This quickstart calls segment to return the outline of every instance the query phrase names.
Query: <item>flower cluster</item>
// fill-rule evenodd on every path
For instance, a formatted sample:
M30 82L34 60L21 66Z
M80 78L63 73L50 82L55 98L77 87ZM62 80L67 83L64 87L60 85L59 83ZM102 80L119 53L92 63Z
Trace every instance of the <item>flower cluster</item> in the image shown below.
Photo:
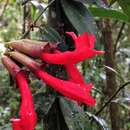
M61 52L61 51L57 49L57 46L47 42L41 42L24 39L15 41L10 43L11 44L6 45L6 47L14 49L14 51L8 52L5 54L9 56L4 56L2 60L4 65L13 77L15 78L20 90L22 101L19 116L20 114L20 119L12 119L13 125L13 129L16 130L26 130L24 129L34 130L36 122L36 114L35 114L33 102L30 90L29 90L28 86L25 72L21 71L21 69L16 65L12 59L21 63L25 66L39 78L51 87L62 95L71 99L77 101L78 104L82 104L82 103L86 104L90 106L94 106L96 102L94 98L90 95L93 84L91 83L86 83L83 77L79 71L76 66L76 64L89 58L91 58L99 54L104 54L104 51L98 51L94 49L95 36L86 32L81 35L77 36L72 32L66 32L68 33L66 34L71 36L73 40L75 45L75 49L73 51L69 51ZM44 65L51 64L57 64L64 65L65 68L68 74L68 80L64 80L57 78L46 72L45 68L43 66L43 62L45 64ZM34 59L38 58L41 59L41 62L38 62Z

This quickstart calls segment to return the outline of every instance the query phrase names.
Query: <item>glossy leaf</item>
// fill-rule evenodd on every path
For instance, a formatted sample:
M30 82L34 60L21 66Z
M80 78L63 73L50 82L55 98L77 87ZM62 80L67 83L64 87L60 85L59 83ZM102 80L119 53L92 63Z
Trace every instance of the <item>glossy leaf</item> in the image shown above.
M35 107L38 115L38 118L41 119L43 118L43 116L47 115L55 100L55 97L53 96L49 96L46 94L42 92L38 93L37 92L34 96Z
M101 0L73 0L76 1L89 4L96 3L100 1Z
M121 48L120 50L122 56L124 53L124 55L129 57L130 55L130 48L129 47L127 48Z
M129 18L128 17L125 13L118 11L106 8L100 8L93 7L89 8L92 13L95 17L99 17L106 18L104 17L109 18L110 18L121 21L125 22L129 22Z
M33 0L32 2L31 0L32 5L33 5L38 9L41 11L45 9L44 8L46 7L46 4L42 3L38 3L40 2Z
M88 112L85 113L91 118L104 130L109 130L108 124L107 124L105 120L94 115Z
M80 34L87 31L88 32L96 34L97 30L95 22L91 14L88 10L82 3L69 1L70 0L61 0L61 4L64 11L67 17L73 26L77 31Z
M44 41L45 40L53 42L61 42L62 40L62 39L59 33L53 28L47 25L43 25L41 28L40 32L42 33L40 34Z
M119 5L121 6L124 12L128 15L128 16L130 20L130 0L118 0Z
M109 0L110 4L110 5L114 4L117 0Z
M32 0L22 0L22 5L24 5L28 3L28 2Z
M70 130L92 130L91 125L89 122L88 118L86 118L84 112L81 108L81 107L76 104L76 103L69 100L65 98L61 97L60 98L60 106L64 117L66 122L69 129Z
M116 103L120 103L118 104L122 103L126 104L130 104L130 98L129 97L125 97L123 98L118 98L114 100L112 100L112 102Z
M6 125L2 126L0 126L0 130L12 130L11 125L11 123L7 123Z
M105 69L109 69L107 70L111 71L116 74L116 75L120 80L124 81L124 79L121 74L111 67L109 66L104 65Z
M76 1L83 3L92 3L96 0L73 0Z
M73 1L81 2L82 3L92 5L90 4L95 4L99 7L105 7L105 3L104 5L103 1L99 0L75 0Z

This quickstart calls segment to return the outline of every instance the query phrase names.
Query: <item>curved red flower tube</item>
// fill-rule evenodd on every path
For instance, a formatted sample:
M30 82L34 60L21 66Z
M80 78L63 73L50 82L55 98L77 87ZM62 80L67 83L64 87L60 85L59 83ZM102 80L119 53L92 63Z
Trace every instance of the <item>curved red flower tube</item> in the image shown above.
M50 75L44 71L42 70L38 70L36 74L37 76L53 88L60 93L65 96L69 98L78 102L79 103L84 103L91 106L94 106L96 102L95 99L91 97L90 92L92 88L92 84L87 85L89 84L84 85L86 84L83 85L74 83L74 82L69 81L65 81L54 77Z
M75 50L73 51L68 51L60 53L54 53L54 54L43 52L41 56L41 58L45 61L49 63L56 64L75 64L89 58L95 57L93 56L100 54L104 54L104 51L98 51L94 49L95 36L91 34L91 35L86 32L79 36L77 36L72 32L67 32L67 34L71 36L73 38L75 46Z
M75 64L66 64L64 65L69 75L68 76L68 80L81 85L83 88L84 86L84 90L88 87L86 86L91 86L92 88L93 84L91 83L87 84L84 79L84 78L77 68ZM61 52L57 50L55 50L55 53L60 54Z
M65 65L65 67L69 75L67 76L69 76L69 80L74 82L77 83L81 84L85 84L85 82L84 78L81 74L77 68L74 64L70 65Z
M12 76L15 78L20 91L21 97L21 104L19 114L20 118L16 119L18 118L12 118L11 120L13 128L13 130L34 130L36 125L37 119L37 118L34 107L33 98L30 90L28 85L27 78L27 74L26 72L21 70L11 59L5 56L2 59L2 61L5 66Z

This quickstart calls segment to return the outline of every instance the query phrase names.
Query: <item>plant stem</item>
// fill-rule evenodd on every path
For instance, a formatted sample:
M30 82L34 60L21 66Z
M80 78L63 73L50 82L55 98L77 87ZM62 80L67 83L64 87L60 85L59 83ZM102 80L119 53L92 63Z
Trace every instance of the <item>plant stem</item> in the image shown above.
M117 91L115 91L115 92L109 99L99 110L100 111L97 111L95 115L98 116L104 109L115 97L121 90L129 84L130 84L130 81L128 81L126 82L117 89Z
M36 25L37 21L39 20L42 15L48 8L49 7L52 5L55 0L53 0L49 2L46 8L44 8L44 9L38 16L35 20L34 19L33 25ZM31 29L31 28L30 26L26 32L25 32L21 38L21 39L26 38L26 36L30 33Z
M120 29L115 43L114 48L114 52L118 51L117 50L118 43L122 35L122 32L125 26L125 23L123 22Z
M42 15L48 8L49 7L52 5L55 0L51 0L48 4L46 8L44 8L44 10L40 13L36 19L35 18L34 25L35 25Z

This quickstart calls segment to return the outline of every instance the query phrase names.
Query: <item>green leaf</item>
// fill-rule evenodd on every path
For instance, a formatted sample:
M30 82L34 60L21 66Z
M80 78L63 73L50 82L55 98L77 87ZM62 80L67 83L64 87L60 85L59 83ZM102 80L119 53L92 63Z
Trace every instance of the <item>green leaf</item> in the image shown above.
M0 125L0 130L12 130L11 125L11 123L7 123L7 124L1 127Z
M111 101L112 102L121 104L121 103L125 104L129 104L130 102L130 98L128 97L123 97L121 98L117 98Z
M60 97L60 106L64 117L67 125L69 129L70 130L92 130L91 125L88 119L88 117L87 119L83 110L82 110L80 106L79 106L74 102L72 102L72 101L62 97Z
M41 11L43 11L46 6L47 5L43 3L39 3L38 1L31 1L32 5L33 5L38 9Z
M53 95L49 95L49 97L47 94L40 92L42 93L37 93L33 96L35 104L35 108L38 115L38 118L41 119L42 119L44 115L47 115L55 100L55 97Z
M73 0L76 1L87 4L95 4L99 6L103 6L103 2L100 0Z
M61 42L62 40L62 39L59 33L53 28L47 25L43 25L41 28L40 33L41 31L41 37L45 40L53 42Z
M104 18L105 17L110 18L121 21L125 22L129 22L129 19L127 15L122 12L110 9L104 8L100 8L92 7L90 8L89 8L93 15L97 17L103 17Z
M61 4L64 11L67 17L73 26L77 31L77 32L81 34L82 33L86 31L92 33L96 34L97 30L95 22L91 14L88 10L82 3L69 1L70 0L61 0Z
M118 0L119 5L121 6L125 14L126 13L128 16L130 20L130 0Z
M117 77L123 82L124 82L124 79L120 73L120 72L117 71L109 66L104 65L105 69L109 69L107 70L111 71L116 74Z
M96 1L94 0L73 0L76 1L83 3L90 3L88 4L93 3Z
M117 0L109 0L110 4L110 5L114 4Z
M101 129L102 127L102 130L109 130L108 124L107 124L105 120L96 116L95 115L88 112L86 112L87 115L94 120L97 124L97 126L98 124Z

